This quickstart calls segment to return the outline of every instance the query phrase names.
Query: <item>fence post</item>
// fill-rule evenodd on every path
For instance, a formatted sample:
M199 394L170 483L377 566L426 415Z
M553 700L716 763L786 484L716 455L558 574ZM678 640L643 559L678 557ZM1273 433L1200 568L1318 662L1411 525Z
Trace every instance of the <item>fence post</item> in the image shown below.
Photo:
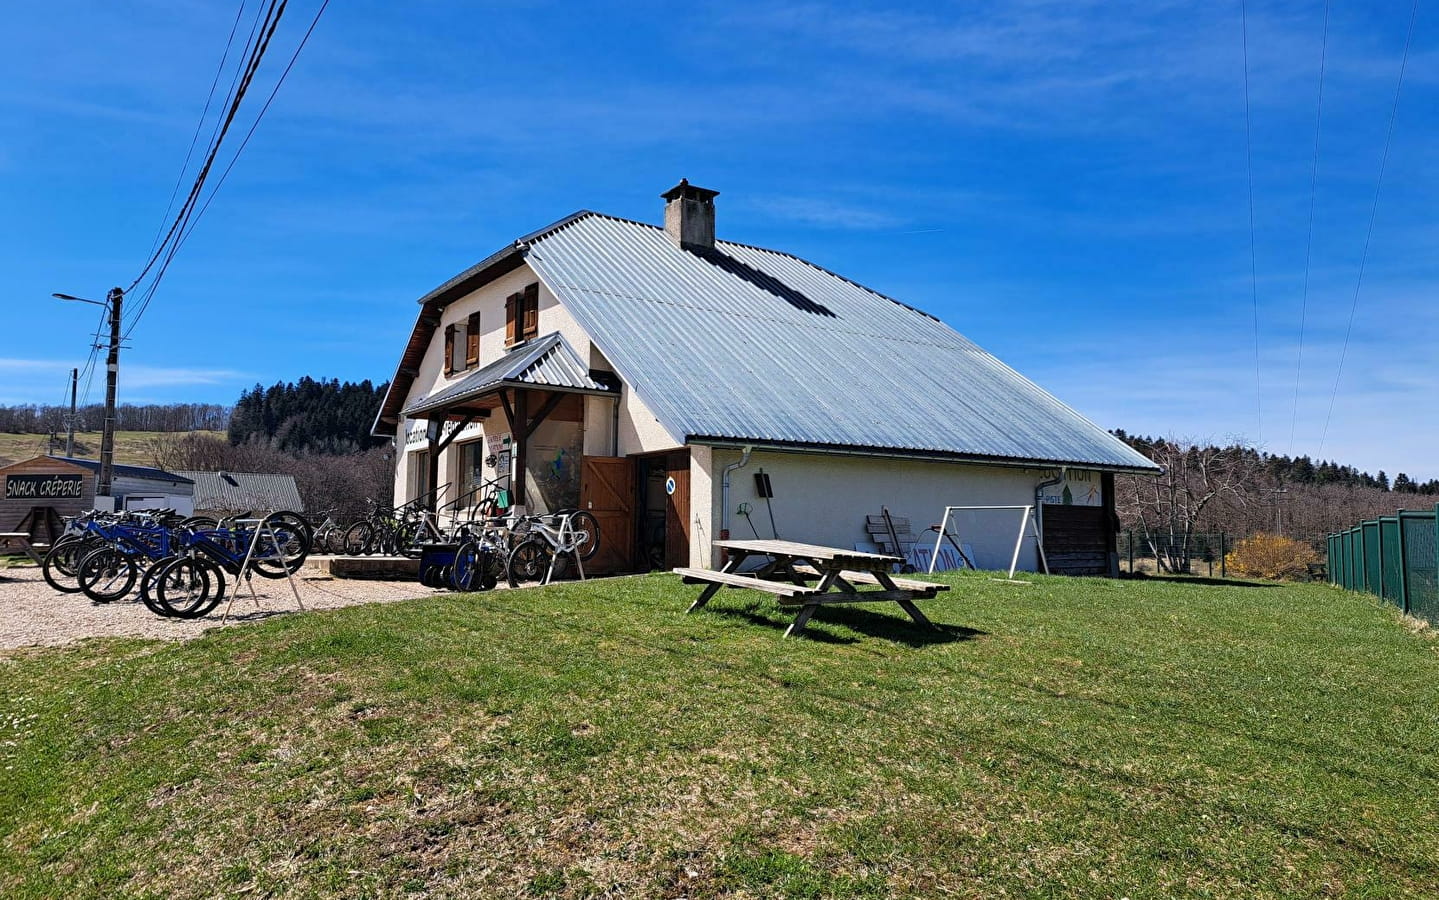
M1398 522L1399 576L1400 581L1399 602L1400 608L1406 615L1409 611L1409 590L1407 544L1405 533L1405 515L1406 511L1401 509L1397 512Z
M1129 570L1130 574L1134 574L1135 568L1134 564L1135 560L1133 529L1127 530L1128 552L1128 556Z
M1350 529L1349 548L1351 565L1348 573L1350 590L1360 590L1363 582L1363 559L1361 537L1361 530L1357 525Z
M1220 546L1221 578L1227 578L1227 532L1220 532Z

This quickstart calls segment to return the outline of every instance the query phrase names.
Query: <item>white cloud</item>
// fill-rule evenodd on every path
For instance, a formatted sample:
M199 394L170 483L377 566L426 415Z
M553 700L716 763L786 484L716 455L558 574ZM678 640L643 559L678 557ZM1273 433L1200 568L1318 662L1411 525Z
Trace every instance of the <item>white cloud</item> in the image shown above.
M139 402L200 402L195 391L185 389L194 387L215 388L206 399L215 402L230 402L230 388L247 384L253 377L240 371L219 368L126 364L122 361L119 380L119 399L120 403ZM69 371L76 364L69 360L0 358L0 404L60 404L68 402ZM103 396L104 371L102 361L90 379L90 402L98 402ZM145 392L145 399L138 399L133 392ZM82 379L81 388L85 387L86 380Z

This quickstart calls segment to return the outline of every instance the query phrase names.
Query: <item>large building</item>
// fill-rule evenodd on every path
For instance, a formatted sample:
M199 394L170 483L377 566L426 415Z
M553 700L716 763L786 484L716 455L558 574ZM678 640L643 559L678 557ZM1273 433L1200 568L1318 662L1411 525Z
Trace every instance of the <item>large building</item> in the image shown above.
M1040 506L1047 550L1077 571L1112 571L1114 474L1157 472L1151 462L933 316L788 254L715 239L715 192L683 182L666 192L663 228L583 210L517 240L426 294L374 428L397 441L396 501L435 494L434 505L464 508L494 480L530 512L582 506L601 520L607 569L714 564L712 541L729 532L849 547L874 540L865 521L885 509L922 529L940 521L945 506ZM981 567L1006 567L1015 543L1017 513L1002 511L965 513L961 533ZM1034 547L1024 552L1021 567L1035 567Z

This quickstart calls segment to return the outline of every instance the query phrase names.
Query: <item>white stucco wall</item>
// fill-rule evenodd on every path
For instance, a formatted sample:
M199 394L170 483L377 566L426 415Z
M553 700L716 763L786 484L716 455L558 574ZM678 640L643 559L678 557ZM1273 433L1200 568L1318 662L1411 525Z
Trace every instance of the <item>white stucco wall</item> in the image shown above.
M751 504L751 518L761 538L773 537L766 502L757 495L753 474L762 470L770 476L774 495L772 506L779 535L783 539L846 548L871 539L865 530L865 515L878 515L885 506L893 516L910 518L912 530L921 535L930 525L939 523L946 505L1033 505L1036 484L1053 475L1054 470L1013 468L954 463L754 451L747 466L731 474L729 529L733 539L753 539L750 523L734 511L742 503ZM969 515L958 522L964 542L972 546L980 568L1008 569L1021 513L1008 511ZM696 510L702 502L710 504L709 532L717 537L721 527L722 469L740 458L739 450L715 449L708 453L709 486L706 490L695 476ZM695 539L692 553L696 564L715 564L719 556ZM1031 539L1020 552L1020 569L1032 571L1039 567Z
M458 371L447 377L444 373L444 336L447 325L465 325L471 313L480 313L479 367L495 361L509 349L505 345L505 298L540 280L531 268L524 265L449 305L444 311L403 406L453 385L476 369ZM679 439L668 432L627 384L620 395L618 455L670 449L679 445ZM560 333L582 360L588 360L591 368L614 371L590 338L543 282L539 282L539 334ZM615 446L614 400L604 397L585 397L584 452L588 455L609 456ZM395 503L411 499L411 455L428 447L424 442L407 442L406 433L415 423L404 421L396 431ZM442 452L439 462L439 483L456 482L460 463L459 443L470 438L468 434ZM481 424L475 438L512 431L502 411L498 410ZM453 486L440 497L441 504L457 496Z

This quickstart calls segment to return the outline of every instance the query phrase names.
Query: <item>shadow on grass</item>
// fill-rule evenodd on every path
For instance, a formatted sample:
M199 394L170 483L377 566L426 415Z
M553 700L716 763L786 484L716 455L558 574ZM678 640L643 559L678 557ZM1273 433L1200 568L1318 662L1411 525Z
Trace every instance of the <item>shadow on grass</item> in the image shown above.
M1244 588L1277 588L1283 585L1276 583L1256 582L1231 579L1214 578L1198 576L1147 575L1143 577L1136 577L1131 580L1138 583L1155 582L1197 585L1237 587Z
M958 642L986 636L987 632L962 626L935 623L933 627L922 626L907 617L901 618L851 606L822 606L809 621L801 636L814 642L845 645L856 643L861 639L834 633L823 626L841 626L869 637L888 640L915 648ZM707 606L704 611L746 620L752 624L783 632L792 620L788 609L781 610L780 616L759 611L761 607L755 604L742 607L727 607Z

